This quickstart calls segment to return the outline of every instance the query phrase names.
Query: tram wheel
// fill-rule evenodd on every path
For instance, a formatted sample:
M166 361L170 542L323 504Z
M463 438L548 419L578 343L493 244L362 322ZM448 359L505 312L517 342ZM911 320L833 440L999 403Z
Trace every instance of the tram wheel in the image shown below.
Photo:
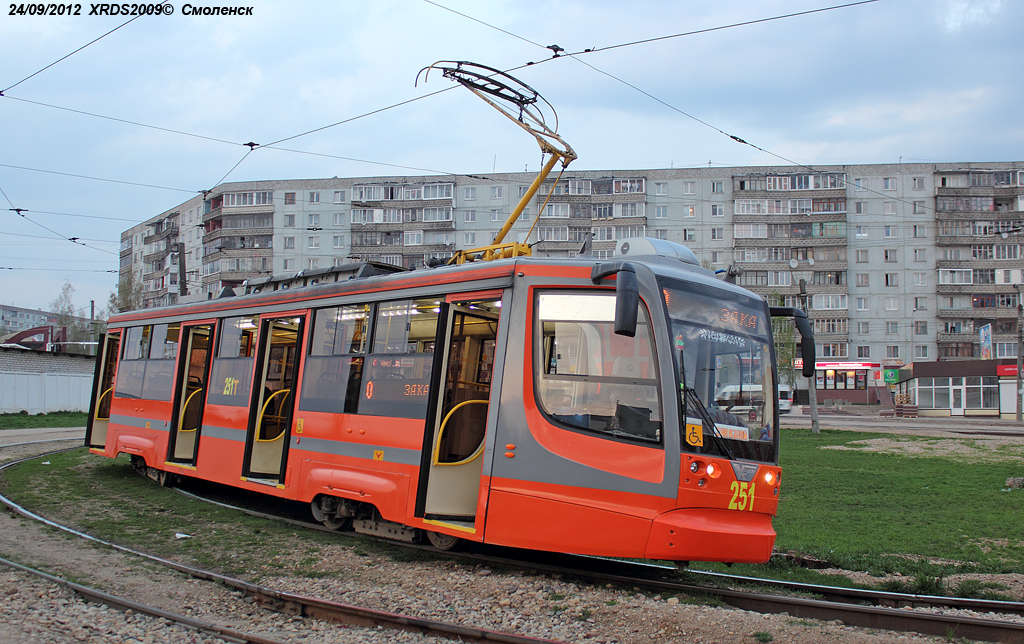
M439 550L446 551L454 551L462 549L466 544L465 540L461 538L453 536L430 531L426 531L426 536L430 544Z
M345 531L352 525L352 517L331 517L329 518L324 518L321 522L324 526L330 530L339 531Z

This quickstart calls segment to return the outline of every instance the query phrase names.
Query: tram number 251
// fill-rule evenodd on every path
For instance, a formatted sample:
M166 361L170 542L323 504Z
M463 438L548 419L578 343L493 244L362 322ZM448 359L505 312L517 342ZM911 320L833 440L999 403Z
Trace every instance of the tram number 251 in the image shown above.
M755 482L742 482L732 481L730 488L733 494L727 509L734 510L748 510L753 511L755 487Z

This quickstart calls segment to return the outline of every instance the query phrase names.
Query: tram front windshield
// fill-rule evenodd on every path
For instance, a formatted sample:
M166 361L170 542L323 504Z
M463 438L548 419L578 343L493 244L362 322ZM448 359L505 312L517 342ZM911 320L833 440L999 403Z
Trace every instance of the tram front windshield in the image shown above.
M681 427L683 450L763 462L777 462L778 431L776 385L769 317L763 301L724 290L664 279L660 283L668 313L681 400L686 412L686 427Z

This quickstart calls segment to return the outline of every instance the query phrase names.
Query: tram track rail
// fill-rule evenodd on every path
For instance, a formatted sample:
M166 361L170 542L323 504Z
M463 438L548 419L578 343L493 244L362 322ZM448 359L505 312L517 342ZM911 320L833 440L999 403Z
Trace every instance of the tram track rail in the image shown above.
M441 553L490 565L530 569L540 572L565 575L597 584L612 584L628 588L634 587L658 593L711 595L736 608L763 613L786 613L794 617L830 621L839 620L850 626L943 636L965 637L974 640L1024 644L1024 623L975 616L930 612L919 609L950 611L969 611L978 613L1024 615L1024 602L990 600L898 593L885 591L821 585L702 571L688 570L688 574L705 578L709 584L694 584L662 579L652 579L647 573L666 569L619 560L608 562L637 569L638 574L614 574L592 570L593 562L609 561L598 558L561 555L579 562L571 566L547 564L521 559L469 553ZM247 513L317 530L328 530L322 526L205 498L187 491L178 490L190 497ZM721 587L721 584L765 586L816 597L792 596ZM438 552L435 548L396 542L397 547L414 548Z
M351 626L408 631L465 642L513 644L559 644L558 641L478 628L373 609L292 593L250 583L243 580L186 565L96 537L61 524L31 512L5 496L0 495L0 502L16 514L97 544L144 559L196 579L217 583L251 598L257 606L280 613L329 621ZM255 644L287 644L288 640L277 639L222 626L130 600L79 584L0 558L0 563L67 587L90 601L95 601L122 610L131 610L207 632L227 640ZM0 464L0 472L25 462L77 449L73 447L28 456Z
M666 570L627 562L563 555L577 564L568 566L489 555L458 553L453 556L494 566L504 566L566 576L596 584L609 584L659 593L713 596L734 608L763 613L785 613L793 617L830 621L839 620L850 626L999 642L1024 644L1024 623L983 616L929 612L919 608L1024 615L1024 603L917 595L809 584L697 571L688 572L710 580L707 585L652 578L652 568L663 576ZM468 641L526 643L551 641L398 615L279 591L181 564L99 539L33 514L1 495L0 501L19 514L86 539L145 558L192 577L222 584L252 597L258 605L275 611L362 626L380 626L420 632ZM220 502L182 491L196 499L309 529L328 530L322 526ZM755 584L816 596L804 597L751 591L721 586ZM592 569L595 561L634 568L645 573L615 574ZM69 450L57 450L0 464L0 471L23 462ZM396 545L440 552L432 547Z

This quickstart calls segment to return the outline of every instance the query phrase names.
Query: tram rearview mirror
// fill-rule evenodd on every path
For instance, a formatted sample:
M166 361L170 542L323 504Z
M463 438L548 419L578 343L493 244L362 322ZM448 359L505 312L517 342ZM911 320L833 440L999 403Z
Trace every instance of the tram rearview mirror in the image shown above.
M637 275L630 271L620 271L616 279L616 303L614 329L615 334L631 337L635 336L636 331L639 301Z
M813 332L809 320L805 317L794 317L797 328L801 336L802 375L807 378L812 378L815 374L815 363L816 359Z
M604 278L616 274L616 292L614 330L615 334L631 337L635 337L639 304L638 283L634 267L630 262L616 262L600 263L593 266L591 278L593 283L597 284Z

